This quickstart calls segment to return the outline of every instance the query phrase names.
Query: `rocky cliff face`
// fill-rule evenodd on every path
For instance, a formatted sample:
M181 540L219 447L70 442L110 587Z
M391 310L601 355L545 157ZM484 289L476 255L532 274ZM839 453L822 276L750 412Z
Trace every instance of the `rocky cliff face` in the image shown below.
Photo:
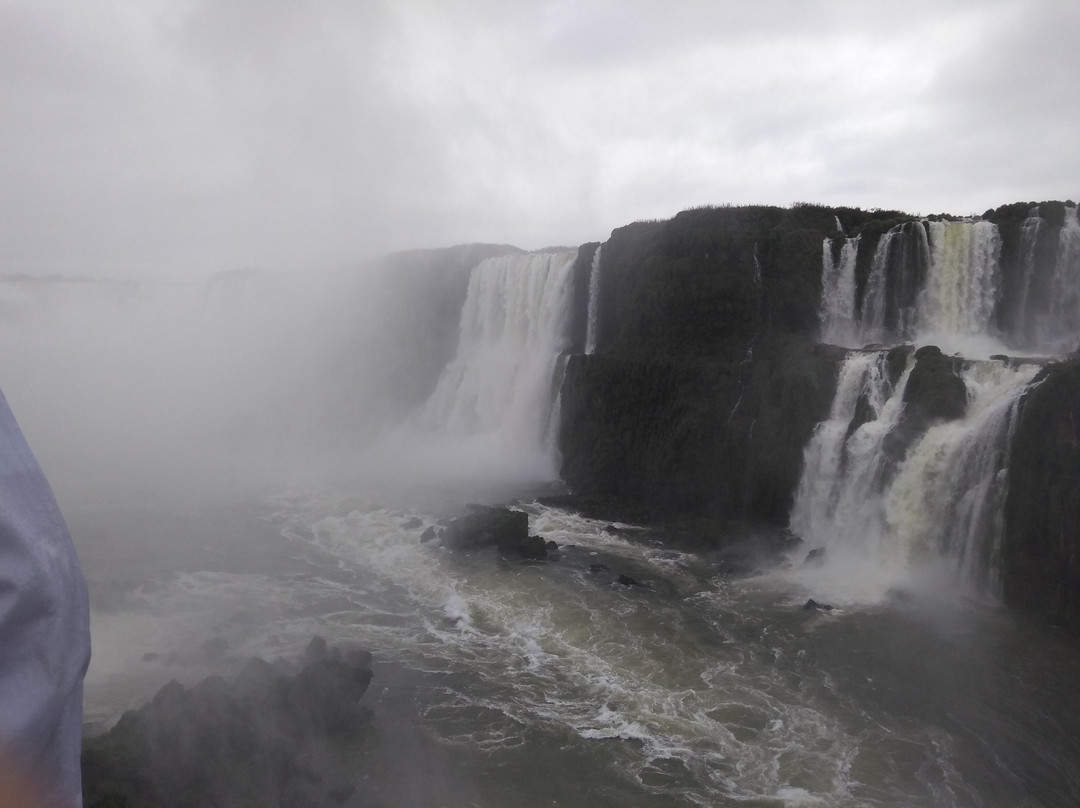
M1055 622L1080 634L1080 357L1046 367L1025 399L1012 444L1005 511L1005 543L1002 555L1003 594L1008 604L1045 615Z
M633 503L635 514L661 520L682 515L756 519L786 526L803 465L804 450L817 424L828 416L841 363L849 349L880 339L891 345L889 369L893 386L914 352L900 423L887 445L895 465L932 425L964 418L972 394L960 376L970 365L928 343L943 328L1000 342L1016 354L1038 349L1051 353L1075 343L1080 294L1069 292L1070 273L1080 272L1080 226L1073 203L1019 203L989 211L978 221L803 205L788 209L761 207L696 209L670 219L624 226L578 260L584 279L598 248L600 281L591 306L579 299L575 333L593 332L595 351L583 356L576 337L562 386L560 441L563 479L576 495ZM1048 369L1045 382L1029 395L1014 442L1000 575L1008 602L1039 611L1080 631L1080 499L1073 490L1080 477L1080 439L1073 404L1080 400L1080 368L1073 361ZM833 292L846 295L827 314L823 293L829 263L847 277ZM973 289L933 286L947 270ZM845 348L820 342L846 333ZM588 293L589 282L579 281L579 297Z
M616 230L601 248L597 351L591 356L571 356L563 388L561 443L563 479L577 492L642 503L655 518L697 512L723 517L749 517L785 524L802 463L802 451L815 425L827 414L842 349L816 344L823 238L835 231L838 216L847 228L872 221L872 216L856 210L801 206L790 209L763 207L697 209L684 212L667 222L640 222Z

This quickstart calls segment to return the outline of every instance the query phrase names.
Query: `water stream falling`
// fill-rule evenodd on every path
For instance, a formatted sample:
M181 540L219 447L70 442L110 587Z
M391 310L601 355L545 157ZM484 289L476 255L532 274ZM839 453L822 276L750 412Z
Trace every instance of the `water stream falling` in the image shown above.
M568 347L568 330L575 252L512 255L484 260L472 272L461 317L459 338L455 356L445 368L421 415L420 427L424 432L422 454L436 447L451 469L465 462L479 471L496 467L542 480L556 477L553 428L557 428L556 405L562 354Z
M823 270L822 281L823 287L819 318L821 325L821 340L828 343L845 345L852 344L857 340L857 332L855 274L859 237L845 239L835 260L833 253L833 239L825 239L823 246Z
M597 343L598 321L600 282L601 260L602 245L597 247L594 253L590 268L588 290L587 317L587 325L585 345L585 354L591 354L595 352Z
M824 244L820 316L823 340L852 347L871 343L937 345L946 353L974 358L955 361L968 398L963 418L920 426L915 435L906 423L905 388L914 360L909 348L906 369L899 373L897 351L852 351L841 366L830 417L820 424L805 451L805 466L790 519L791 528L826 560L806 575L855 599L879 597L892 586L906 586L923 571L934 568L972 593L992 597L997 593L1006 465L1017 406L1040 365L984 357L1007 352L1009 344L1050 353L1067 348L1080 331L1080 310L1073 310L1080 279L1080 227L1074 207L1067 207L1052 267L1039 257L1038 242L1048 228L1035 207L1018 230L1014 292L1020 299L1010 320L997 316L1003 297L1002 238L995 224L984 220L907 222L889 229L877 242L861 300L855 279L860 237ZM1049 305L1035 289L1052 288Z
M1010 366L1005 360L972 361L961 373L970 397L965 417L932 426L906 446L898 444L904 413L903 397L911 367L910 361L895 385L889 382L888 351L851 353L842 365L830 418L820 424L805 451L805 467L790 519L791 529L805 540L808 548L824 550L824 562L810 575L837 597L880 599L891 587L908 586L921 569L947 567L975 593L994 594L1004 488L1004 470L1017 402L1039 368L1035 365Z
M937 222L928 223L931 269L918 298L916 317L917 335L921 342L949 339L986 336L990 333L991 320L999 292L1001 240L995 225L989 222Z
M1044 341L1050 343L1059 351L1076 350L1080 345L1080 258L1080 216L1076 207L1066 207L1064 222L1060 236L1054 265L1048 317L1043 320L1045 331L1040 335Z
M860 287L856 272L862 236L844 239L839 246L827 238L823 246L822 296L819 311L822 341L852 347L908 341L938 344L945 352L984 357L1013 350L1046 355L1063 353L1076 348L1080 319L1080 230L1075 206L1064 208L1064 221L1059 230L1050 229L1036 206L1019 228L1014 281L1009 282L1013 300L1006 300L1001 234L995 224L985 220L903 222L877 239L865 283ZM1043 242L1054 237L1053 260L1047 260Z
M1039 207L1035 206L1029 212L1021 229L1020 259L1021 265L1021 282L1017 301L1016 330L1024 344L1030 344L1033 339L1033 331L1039 318L1033 318L1030 312L1029 302L1035 275L1037 252L1040 236L1047 224L1040 214Z

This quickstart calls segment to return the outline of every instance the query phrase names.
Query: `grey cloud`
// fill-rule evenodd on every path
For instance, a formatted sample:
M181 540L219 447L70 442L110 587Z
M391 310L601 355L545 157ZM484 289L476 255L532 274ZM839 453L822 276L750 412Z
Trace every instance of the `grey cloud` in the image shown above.
M0 131L0 271L130 274L199 272L248 265L296 267L349 262L376 251L478 240L508 241L531 247L604 238L610 229L635 218L670 215L691 204L730 202L787 203L798 200L964 212L1022 198L1076 194L1061 185L1080 174L1074 148L1080 110L1068 101L1076 72L1077 9L1070 4L966 1L853 3L570 2L283 2L166 0L110 5L0 0L0 102L13 113Z

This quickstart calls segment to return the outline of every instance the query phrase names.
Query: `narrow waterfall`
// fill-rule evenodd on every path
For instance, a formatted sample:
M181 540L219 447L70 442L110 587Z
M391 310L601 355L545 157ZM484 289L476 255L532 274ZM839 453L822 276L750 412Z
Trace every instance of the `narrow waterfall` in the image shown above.
M881 237L876 248L863 300L858 334L860 343L880 342L891 343L911 338L917 318L918 296L930 270L930 254L925 225L920 222L908 222L896 226Z
M597 339L600 280L601 256L602 245L597 247L593 255L590 269L588 289L587 320L585 347L585 354L593 354L596 349Z
M883 444L902 415L902 398L911 367L906 367L895 385L891 382L887 352L852 352L842 365L829 418L818 426L804 453L804 467L790 519L791 530L810 547L874 556L884 555L887 543L882 492L886 484L887 458Z
M1031 315L1029 304L1037 271L1037 250L1040 237L1046 226L1046 222L1040 215L1039 207L1035 206L1030 211L1021 229L1020 262L1020 271L1021 279L1016 308L1017 312L1015 330L1022 344L1031 344L1038 318Z
M1060 235L1053 273L1049 315L1044 322L1045 331L1041 334L1042 340L1061 352L1076 350L1080 345L1080 222L1076 206L1066 207L1064 221Z
M829 587L861 589L853 597L879 597L888 587L903 584L919 569L945 566L977 592L996 591L996 557L1000 542L1006 460L1016 408L1023 392L1038 370L1038 365L1011 366L1002 360L972 361L961 374L970 399L964 418L932 426L906 448L896 445L898 428L904 421L904 390L911 368L907 367L893 385L890 379L889 352L852 352L842 365L830 417L819 426L805 451L804 469L790 520L791 529L805 541L808 548L823 550Z
M857 338L855 305L856 299L855 274L859 237L845 239L836 253L833 239L826 238L823 244L822 267L822 294L819 312L821 340L830 344L853 345Z
M567 348L567 328L572 291L572 273L576 252L502 256L486 260L473 269L461 317L457 354L444 370L421 418L438 439L471 445L471 460L482 465L489 458L512 455L541 474L554 475L555 462L550 437L560 356Z

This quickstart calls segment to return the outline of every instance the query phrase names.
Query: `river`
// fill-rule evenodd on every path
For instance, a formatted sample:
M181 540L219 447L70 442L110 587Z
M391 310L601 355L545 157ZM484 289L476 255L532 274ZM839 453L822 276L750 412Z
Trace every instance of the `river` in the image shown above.
M546 562L508 562L483 552L461 557L420 539L422 531L461 504L460 491L329 485L201 505L196 509L150 503L76 511L68 515L91 587L94 657L87 680L87 721L105 726L174 677L189 685L211 673L233 673L251 654L272 658L299 654L313 634L374 651L376 680L365 697L372 711L376 751L358 764L368 804L454 806L1066 806L1080 801L1080 693L1080 650L1074 640L1001 608L960 595L948 583L917 579L874 600L849 600L831 610L803 610L808 597L827 603L831 595L800 576L801 558L748 576L728 577L713 559L663 548L636 526L602 522L526 501L531 531L560 544L560 557ZM619 575L631 576L642 585L622 586Z

